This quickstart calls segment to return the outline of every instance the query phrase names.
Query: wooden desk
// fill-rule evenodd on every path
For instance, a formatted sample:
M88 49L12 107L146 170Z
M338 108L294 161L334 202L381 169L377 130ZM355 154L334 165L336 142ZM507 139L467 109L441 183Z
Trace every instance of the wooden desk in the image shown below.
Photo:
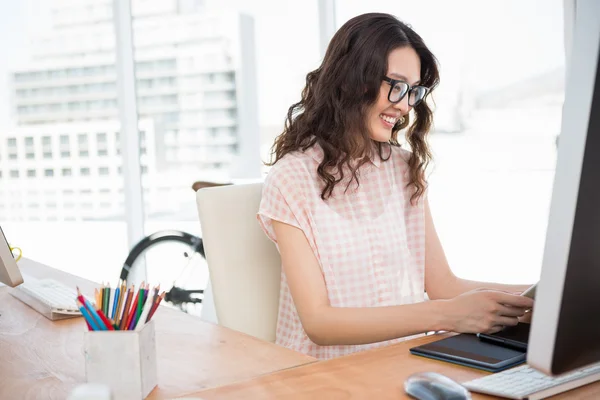
M188 397L198 397L204 400L251 399L326 399L330 400L343 399L410 399L404 392L403 383L412 373L429 371L441 373L459 382L463 382L486 375L488 373L474 369L412 355L408 352L411 347L437 340L443 336L429 336L382 348L368 351L275 373L230 385L194 393ZM600 383L599 382L553 397L553 399L600 399ZM478 400L493 399L493 397L473 393L473 399Z
M315 361L313 358L226 328L205 322L181 312L161 306L154 316L157 342L158 374L158 387L150 394L149 399L167 399L208 388L232 383ZM82 318L51 322L9 294L10 288L3 286L0 290L0 399L65 399L75 386L85 382L83 350L83 332L87 329ZM73 287L77 285L86 293L93 293L93 288L98 286L89 281L24 259L19 264L23 272L33 277L50 277Z

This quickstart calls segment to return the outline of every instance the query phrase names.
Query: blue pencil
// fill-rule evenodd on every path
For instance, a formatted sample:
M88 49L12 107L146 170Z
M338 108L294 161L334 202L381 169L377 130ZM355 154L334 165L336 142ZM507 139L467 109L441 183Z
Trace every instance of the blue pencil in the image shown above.
M96 322L99 329L97 330L107 330L107 328L94 307L81 293L78 287L77 288L78 301L84 300L83 301L85 306L93 318Z
M81 313L85 320L87 321L93 331L99 330L98 327L95 322L86 309L81 303L78 299L76 302L78 307L79 307Z
M97 325L100 328L97 330L107 330L107 329L104 323L99 315L91 303L85 298L84 297L85 303L85 305L87 309L95 321Z
M120 289L117 285L117 287L115 290L115 294L113 302L113 306L111 316L110 318L115 321L115 317L117 312L117 308L118 302L120 295Z

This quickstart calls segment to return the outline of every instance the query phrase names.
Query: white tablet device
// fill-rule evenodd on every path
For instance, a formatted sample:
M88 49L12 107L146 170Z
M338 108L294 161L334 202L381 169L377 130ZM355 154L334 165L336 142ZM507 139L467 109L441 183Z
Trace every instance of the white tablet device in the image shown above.
M0 283L13 287L17 286L23 283L23 278L11 251L7 240L4 235L4 234L0 226Z

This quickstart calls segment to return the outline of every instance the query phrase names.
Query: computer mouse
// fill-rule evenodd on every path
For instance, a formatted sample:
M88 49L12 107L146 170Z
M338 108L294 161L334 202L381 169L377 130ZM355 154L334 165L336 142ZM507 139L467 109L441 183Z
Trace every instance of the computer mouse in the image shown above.
M404 384L404 388L407 394L416 399L421 400L470 400L471 396L468 390L458 383L451 379L441 374L433 372L419 372L408 377Z

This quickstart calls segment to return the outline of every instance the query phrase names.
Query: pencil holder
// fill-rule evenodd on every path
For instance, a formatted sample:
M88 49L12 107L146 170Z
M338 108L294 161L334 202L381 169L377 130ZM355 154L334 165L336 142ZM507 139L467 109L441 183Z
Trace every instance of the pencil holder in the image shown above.
M156 344L154 322L150 321L139 331L85 331L84 347L86 382L104 384L110 387L114 400L145 399L157 384L157 371Z

